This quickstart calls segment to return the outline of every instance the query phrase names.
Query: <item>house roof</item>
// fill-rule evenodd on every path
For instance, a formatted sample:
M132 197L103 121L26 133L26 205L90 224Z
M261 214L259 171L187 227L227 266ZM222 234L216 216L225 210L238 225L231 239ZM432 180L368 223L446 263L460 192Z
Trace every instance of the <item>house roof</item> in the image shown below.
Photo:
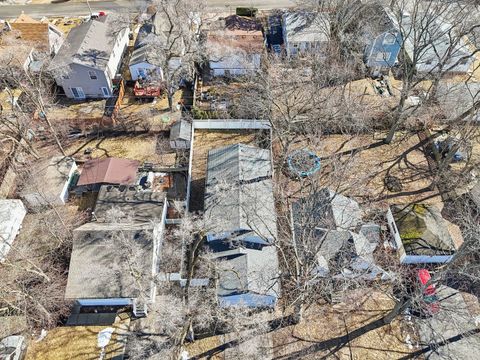
M287 40L290 42L328 42L329 26L330 28L329 14L325 13L315 13L302 10L291 12L286 12L283 17L284 24L284 28L286 32Z
M277 231L272 182L272 173L270 151L256 147L242 144L236 144L214 149L209 151L208 156L205 197L205 218L212 223L212 233L218 233L241 229L254 231L260 236L266 239L276 238Z
M65 41L52 61L48 68L53 69L66 66L73 63L99 69L105 69L109 60L111 54L113 50L116 38L115 33L112 29L110 16L105 16L98 19L89 20L83 23L74 28L69 32Z
M262 31L262 27L260 23L254 19L243 17L236 15L232 15L223 19L219 19L211 28L208 32L207 43L207 47L211 50L213 55L217 56L226 55L223 53L231 51L233 54L240 49L248 53L259 53L263 51L264 47L264 39Z
M155 219L160 220L163 218L164 206L166 199L166 194L162 192L155 192L139 189L135 186L123 186L103 185L100 189L94 209L95 217L98 221L106 221L108 217L108 211L114 208L120 211L126 216L132 216L134 221L143 222L147 222Z
M440 17L433 18L433 14L418 14L412 21L412 16L408 13L404 13L402 17L400 26L402 33L406 35L405 42L405 49L411 60L416 55L417 62L416 67L418 71L426 72L433 71L439 62L445 62L444 69L454 72L467 72L474 60L472 53L468 48L464 40L460 39L457 43L457 34L455 34L455 26ZM455 64L465 56L470 56L464 63L460 63L451 69L449 68ZM397 24L397 19L391 19ZM414 26L413 21L414 21L419 22Z
M20 228L26 214L26 210L21 200L15 199L4 199L0 201L0 262L2 261L9 251L14 240Z
M74 167L76 167L74 159L69 157L58 156L50 158L46 161L35 166L29 177L28 181L26 182L21 194L22 198L26 198L29 203L32 204L39 202L39 204L52 203L56 203L69 179Z
M310 231L314 228L319 227L330 229L352 229L361 223L362 212L358 203L354 200L327 188L323 188L315 192L309 196L299 200L292 205L292 209L295 223L299 225L302 231Z
M135 183L139 162L135 160L124 159L120 158L97 158L99 159L88 160L83 166L81 174L76 186L96 184L133 184Z
M11 21L10 24L11 28L20 32L20 36L22 40L43 43L42 45L48 46L49 42L49 24L38 21L23 13L17 18Z
M217 252L215 246L211 247L214 252L214 257L220 260L218 264L218 272L219 280L217 290L218 296L223 298L243 294L253 294L267 296L271 297L275 299L279 296L279 286L278 276L279 268L276 249L274 246L249 246L252 244L235 244L229 243L230 247ZM227 239L222 242L229 242ZM256 300L260 301L260 297Z
M147 63L158 65L161 65L160 60L161 62L160 54L150 45L146 44L144 46L136 48L132 53L129 63L130 66L133 65L146 62Z
M406 255L426 255L430 256L437 255L452 255L456 250L452 237L448 229L448 222L443 218L439 209L434 206L425 204L416 204L408 206L394 204L391 208L392 214L401 239Z
M180 121L175 122L172 126L170 130L170 140L178 140L176 139L191 141L192 125L190 122L184 120L180 120Z
M148 294L152 285L154 252L158 250L158 243L159 239L155 239L156 233L153 224L87 223L73 231L73 246L69 269L68 279L65 296L66 299L109 298L135 298L143 294Z

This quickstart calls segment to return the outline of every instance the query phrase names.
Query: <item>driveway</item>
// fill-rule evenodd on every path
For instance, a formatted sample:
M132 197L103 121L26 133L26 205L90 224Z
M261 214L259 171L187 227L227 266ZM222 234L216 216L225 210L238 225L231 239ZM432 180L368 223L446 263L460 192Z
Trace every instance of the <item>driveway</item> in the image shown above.
M480 334L476 334L463 338L458 335L478 328L477 324L480 324L480 318L474 308L478 308L478 301L468 306L464 296L472 296L467 294L464 295L456 290L448 287L439 287L437 291L440 300L441 308L440 312L430 318L426 319L417 320L417 324L422 347L426 347L430 344L446 341L447 344L426 353L426 358L431 360L448 359L475 360L480 358ZM472 308L476 313L478 317L472 316Z

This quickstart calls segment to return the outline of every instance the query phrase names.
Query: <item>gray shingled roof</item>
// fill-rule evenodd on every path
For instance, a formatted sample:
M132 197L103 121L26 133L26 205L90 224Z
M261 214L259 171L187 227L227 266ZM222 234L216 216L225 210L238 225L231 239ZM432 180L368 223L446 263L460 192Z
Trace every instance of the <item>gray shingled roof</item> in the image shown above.
M83 23L72 29L69 33L65 41L52 61L49 67L51 69L62 67L73 63L99 69L105 69L115 44L115 37L107 19L102 19L102 21L98 20L91 20Z
M271 175L272 175L270 151L242 144L236 144L209 151L208 158L205 198L205 217L213 226L212 232L223 232L241 229L249 229L254 231L259 235L267 239L275 238L277 231L273 192Z
M223 260L219 265L219 282L217 292L218 296L225 296L248 292L262 295L279 296L278 274L279 270L276 249L274 246L265 246L261 249L239 248L237 255L232 255L222 258L222 254L226 254L229 252L221 252L214 255Z
M132 53L129 63L129 65L139 64L145 62L154 65L161 65L161 57L160 59L161 54L156 53L151 45L146 44L144 46L136 48Z
M325 42L329 41L328 34L330 24L329 19L329 14L325 13L315 13L302 10L303 11L294 11L286 13L283 18L288 38L288 41L295 42Z

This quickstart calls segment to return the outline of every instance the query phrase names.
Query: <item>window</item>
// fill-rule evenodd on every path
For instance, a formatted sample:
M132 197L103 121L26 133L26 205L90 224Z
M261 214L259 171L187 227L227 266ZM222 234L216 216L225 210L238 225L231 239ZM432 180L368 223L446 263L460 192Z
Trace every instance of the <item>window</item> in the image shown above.
M110 95L108 88L104 87L101 88L103 94L105 97L109 97Z
M95 71L89 71L89 73L90 79L95 80L97 79L97 75Z
M390 60L391 54L392 53L386 52L378 52L376 56L376 61L384 61L388 62Z
M71 89L72 93L74 97L74 98L79 99L84 99L85 97L85 95L82 88L80 87L74 87L72 88Z
M383 40L383 45L391 45L395 44L396 40L396 36L393 34L389 33L387 34L386 34Z

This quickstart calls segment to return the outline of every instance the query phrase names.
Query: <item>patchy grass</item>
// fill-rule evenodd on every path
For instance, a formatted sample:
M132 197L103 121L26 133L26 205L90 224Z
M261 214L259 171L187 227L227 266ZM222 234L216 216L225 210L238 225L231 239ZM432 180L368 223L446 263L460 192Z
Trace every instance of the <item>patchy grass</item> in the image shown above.
M108 327L111 327L115 329L109 342L105 349L104 359L112 359L122 355L124 346L121 340L121 335L128 326L130 319L119 320L114 324L110 326L80 326L58 327L50 330L45 338L41 341L32 343L28 348L26 356L26 360L51 360L70 359L87 360L101 358L101 349L98 345L98 333Z

